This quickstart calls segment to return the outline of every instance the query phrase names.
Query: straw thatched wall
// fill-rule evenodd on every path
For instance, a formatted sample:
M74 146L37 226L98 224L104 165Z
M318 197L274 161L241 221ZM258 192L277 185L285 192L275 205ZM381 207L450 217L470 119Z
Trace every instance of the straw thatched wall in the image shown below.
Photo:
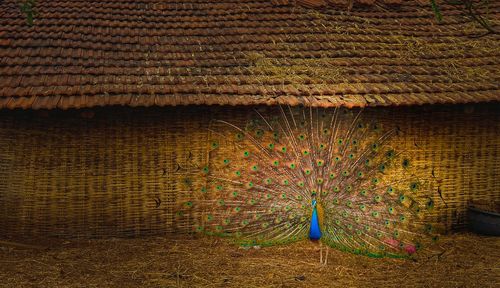
M253 113L250 108L208 107L193 106L162 108L102 108L90 110L50 111L0 111L0 235L8 237L50 236L65 237L94 237L160 235L175 233L189 233L190 220L176 221L174 210L176 205L191 190L203 186L203 179L197 177L199 168L208 162L208 122L213 117L238 123ZM450 229L463 227L466 220L466 207L471 200L500 200L500 104L485 104L472 106L432 106L397 108L370 108L363 112L366 117L374 117L389 125L397 125L403 133L394 139L396 145L410 154L419 169L435 176L433 189L440 190L445 201L435 210L435 216Z

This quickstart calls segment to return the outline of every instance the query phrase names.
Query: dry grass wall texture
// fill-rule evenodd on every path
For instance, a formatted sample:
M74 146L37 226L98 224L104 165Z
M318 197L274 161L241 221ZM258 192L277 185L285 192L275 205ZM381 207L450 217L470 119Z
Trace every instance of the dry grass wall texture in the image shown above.
M176 222L175 210L194 190L204 185L204 178L198 177L199 171L209 160L210 119L216 118L239 124L256 115L251 108L205 107L194 106L162 108L102 108L90 110L48 111L0 111L0 236L5 237L56 237L71 238L132 237L148 235L165 235L190 233L195 214ZM409 155L422 177L432 179L432 189L441 192L444 201L436 204L435 217L449 229L461 228L466 222L466 208L470 201L486 200L491 201L500 200L500 104L458 106L434 106L364 109L364 117L377 119L386 127L398 127L401 131L392 144Z

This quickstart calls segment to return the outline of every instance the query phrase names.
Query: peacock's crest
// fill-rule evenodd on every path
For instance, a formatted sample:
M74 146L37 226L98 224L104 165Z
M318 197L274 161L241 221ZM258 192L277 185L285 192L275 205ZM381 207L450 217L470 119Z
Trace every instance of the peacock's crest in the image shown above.
M195 211L194 231L207 234L232 237L241 244L258 245L273 245L309 238L321 238L322 242L341 250L377 257L384 256L400 257L410 255L423 248L436 237L433 226L427 222L426 213L434 207L435 199L429 188L429 180L419 178L413 171L413 161L392 145L390 141L398 129L383 126L377 122L363 120L361 112L342 108L329 109L279 107L271 118L257 110L255 118L240 126L221 120L215 120L210 126L211 134L208 165L201 168L200 175L207 178L206 185L193 192L192 199L184 203L179 210L181 216L185 210Z

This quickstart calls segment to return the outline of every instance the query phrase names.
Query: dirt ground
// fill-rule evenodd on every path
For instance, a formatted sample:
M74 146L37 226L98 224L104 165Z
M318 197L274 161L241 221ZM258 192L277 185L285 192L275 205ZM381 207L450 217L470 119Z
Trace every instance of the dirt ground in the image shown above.
M439 245L445 252L439 256L435 256L417 261L392 259L375 259L345 253L330 249L327 266L319 265L319 245L306 241L285 246L244 249L222 240L213 238L193 239L174 239L158 238L69 241L56 240L48 242L30 241L34 247L0 241L0 287L500 287L500 238L475 236L470 234L458 234L442 238Z

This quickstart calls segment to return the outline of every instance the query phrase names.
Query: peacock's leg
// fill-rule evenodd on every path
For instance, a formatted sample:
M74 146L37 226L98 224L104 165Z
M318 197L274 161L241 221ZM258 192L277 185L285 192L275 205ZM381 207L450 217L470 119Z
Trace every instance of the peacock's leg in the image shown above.
M328 256L329 248L327 245L326 250L326 252L324 265L326 266L328 261Z
M320 241L320 264L324 263L323 262L322 255L322 244Z

